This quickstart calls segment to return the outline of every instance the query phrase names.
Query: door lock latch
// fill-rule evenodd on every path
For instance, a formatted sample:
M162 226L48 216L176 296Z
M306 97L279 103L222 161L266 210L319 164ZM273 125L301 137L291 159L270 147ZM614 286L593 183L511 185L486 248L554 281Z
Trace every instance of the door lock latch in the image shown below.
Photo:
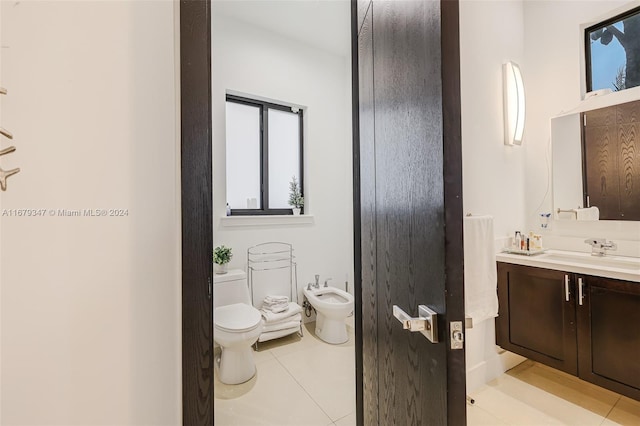
M461 321L451 321L450 324L451 349L453 350L464 349L464 343L463 322Z

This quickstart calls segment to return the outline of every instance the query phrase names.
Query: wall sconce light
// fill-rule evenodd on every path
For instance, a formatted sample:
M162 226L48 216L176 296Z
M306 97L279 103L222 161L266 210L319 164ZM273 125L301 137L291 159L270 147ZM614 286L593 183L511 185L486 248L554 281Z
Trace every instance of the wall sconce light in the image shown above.
M503 65L504 116L505 138L505 145L513 146L522 144L525 120L525 96L522 75L519 66L515 63L510 61Z

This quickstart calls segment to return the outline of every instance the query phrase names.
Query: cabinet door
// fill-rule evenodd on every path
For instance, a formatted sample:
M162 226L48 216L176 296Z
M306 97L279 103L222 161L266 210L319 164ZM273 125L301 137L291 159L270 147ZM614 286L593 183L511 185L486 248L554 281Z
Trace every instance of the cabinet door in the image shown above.
M579 377L583 379L636 399L640 399L640 283L627 282L605 278L587 276L578 278L579 285L577 315L578 325Z
M573 276L564 272L502 263L498 263L498 283L499 315L496 321L496 339L498 345L505 349L577 376L577 353L575 309L575 300L573 292Z

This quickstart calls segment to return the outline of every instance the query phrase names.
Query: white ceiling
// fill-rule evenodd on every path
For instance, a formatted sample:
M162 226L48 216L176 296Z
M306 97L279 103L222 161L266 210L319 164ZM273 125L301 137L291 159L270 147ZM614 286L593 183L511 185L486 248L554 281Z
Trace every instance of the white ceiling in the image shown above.
M350 54L350 2L346 0L212 0L212 13L219 15L225 15L243 21L261 28L340 55L346 56Z

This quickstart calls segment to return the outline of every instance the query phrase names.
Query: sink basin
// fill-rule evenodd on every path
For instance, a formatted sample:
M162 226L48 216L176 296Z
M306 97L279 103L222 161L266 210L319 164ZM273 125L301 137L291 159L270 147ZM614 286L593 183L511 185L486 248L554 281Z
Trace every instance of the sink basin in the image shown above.
M631 257L627 258L619 256L605 256L601 257L597 256L593 256L587 253L557 252L549 252L539 256L541 259L566 263L571 263L596 267L600 267L622 269L635 272L640 273L640 259Z

